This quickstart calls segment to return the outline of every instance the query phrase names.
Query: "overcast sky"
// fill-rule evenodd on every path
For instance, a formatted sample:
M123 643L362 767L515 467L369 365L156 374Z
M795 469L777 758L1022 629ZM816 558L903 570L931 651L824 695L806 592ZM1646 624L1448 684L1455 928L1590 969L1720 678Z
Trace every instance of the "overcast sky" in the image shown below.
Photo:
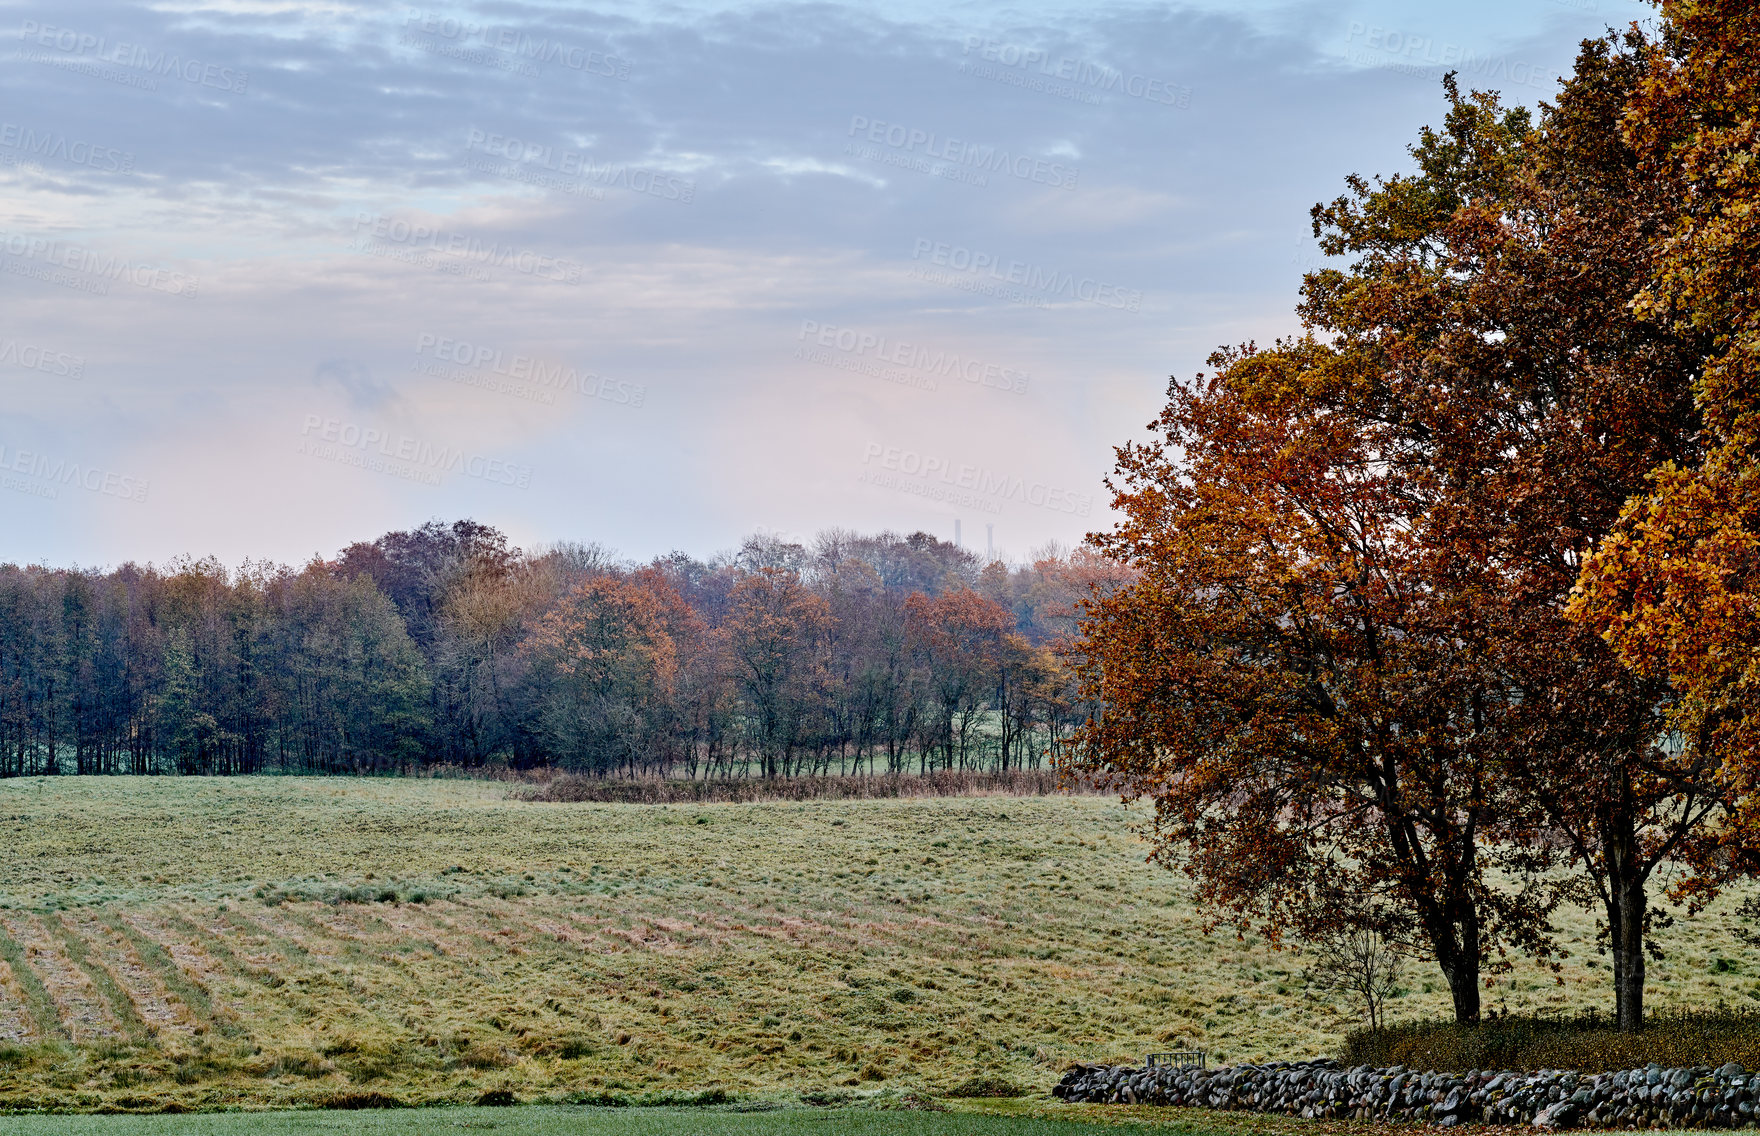
M270 0L0 5L0 561L102 566L194 554L297 562L387 530L466 515L504 528L518 545L594 539L634 557L725 549L759 528L804 539L821 528L921 530L1014 557L1105 525L1112 446L1142 435L1173 375L1190 376L1217 345L1289 333L1300 274L1316 262L1307 209L1338 194L1345 175L1401 172L1418 128L1441 119L1443 70L1527 104L1549 96L1581 38L1650 14L1631 0L1511 3L905 4L519 3L426 7Z

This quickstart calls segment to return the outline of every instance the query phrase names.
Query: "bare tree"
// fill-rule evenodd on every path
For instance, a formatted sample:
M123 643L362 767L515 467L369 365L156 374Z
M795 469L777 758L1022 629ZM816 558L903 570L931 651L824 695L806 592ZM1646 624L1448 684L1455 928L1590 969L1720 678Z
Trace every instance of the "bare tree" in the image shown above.
M1359 929L1332 933L1309 945L1314 959L1301 978L1310 992L1323 997L1346 995L1354 997L1371 1029L1380 1029L1385 1023L1385 1001L1395 992L1403 973L1403 958L1398 946L1374 930Z

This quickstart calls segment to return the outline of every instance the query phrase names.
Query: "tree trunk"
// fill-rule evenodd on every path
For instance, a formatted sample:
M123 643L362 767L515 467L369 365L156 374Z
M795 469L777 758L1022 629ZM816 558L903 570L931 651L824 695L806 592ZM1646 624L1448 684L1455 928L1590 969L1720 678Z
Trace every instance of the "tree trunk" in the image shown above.
M1481 1012L1479 970L1477 957L1470 960L1457 958L1452 966L1444 968L1452 996L1457 1024L1474 1024L1480 1021Z
M1615 990L1617 1027L1621 1032L1636 1032L1642 1028L1645 970L1643 942L1647 904L1645 867L1641 862L1629 781L1624 786L1619 803L1603 823L1603 857L1606 873L1605 894Z
M1645 962L1643 954L1643 927L1647 904L1644 879L1635 875L1627 880L1611 881L1614 898L1609 911L1610 938L1612 942L1617 1024L1621 1032L1636 1032L1642 1028L1645 978Z

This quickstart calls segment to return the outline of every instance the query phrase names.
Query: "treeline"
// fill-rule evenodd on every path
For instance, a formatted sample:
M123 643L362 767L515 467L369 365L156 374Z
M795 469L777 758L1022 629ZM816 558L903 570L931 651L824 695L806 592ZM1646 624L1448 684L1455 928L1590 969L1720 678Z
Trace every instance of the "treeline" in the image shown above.
M1077 600L1121 581L1121 569L1090 553L1048 554L1025 567L988 562L929 535L822 533L810 547L762 536L707 562L678 552L643 565L620 562L598 545L566 544L525 554L493 528L468 520L391 533L297 568L253 562L233 572L212 559L102 571L0 565L0 775L408 772L437 768L550 768L592 775L715 777L1038 769L1074 730L1080 715L1059 647L1073 632Z

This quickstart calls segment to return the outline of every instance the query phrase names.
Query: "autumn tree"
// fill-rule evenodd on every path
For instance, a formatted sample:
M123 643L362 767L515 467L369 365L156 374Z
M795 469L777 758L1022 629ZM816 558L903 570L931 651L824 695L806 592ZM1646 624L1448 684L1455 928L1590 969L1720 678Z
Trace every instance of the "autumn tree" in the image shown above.
M1057 653L1050 646L1036 645L1019 633L1004 634L996 655L995 689L988 701L997 718L999 769L1038 767L1040 758L1055 739L1048 734L1044 750L1035 745L1036 728L1042 724L1049 725L1055 717L1042 711L1056 704L1069 677Z
M277 741L285 762L315 772L408 772L422 757L422 743L428 732L429 684L422 658L395 606L368 575L339 581L319 562L298 573L285 572L268 584L275 610L274 637L265 667L278 691L271 705L277 716Z
M625 768L632 772L654 745L665 707L671 700L679 668L673 640L666 630L663 612L652 589L635 582L603 574L586 579L540 620L525 648L543 673L546 687L541 720L551 746L567 766L602 775Z
M1145 577L1095 608L1086 689L1105 706L1086 733L1087 765L1156 798L1164 854L1195 871L1217 901L1303 935L1330 933L1343 917L1425 944L1448 976L1460 1019L1477 1017L1479 973L1492 946L1548 951L1547 912L1565 898L1596 904L1606 914L1620 1024L1641 1023L1645 934L1655 918L1645 885L1661 862L1689 853L1718 805L1701 765L1669 751L1659 683L1631 672L1565 613L1580 561L1651 467L1696 445L1689 386L1700 344L1633 315L1657 239L1672 221L1671 187L1644 176L1619 131L1624 108L1653 63L1638 35L1585 44L1572 79L1538 120L1452 86L1445 128L1420 135L1415 174L1364 182L1313 215L1324 251L1355 262L1309 275L1300 312L1311 334L1270 351L1223 354L1216 378L1172 393L1157 445L1121 450L1119 505L1130 519L1098 544ZM1581 869L1569 880L1542 875L1557 855Z
M766 777L788 775L797 745L806 696L821 662L820 648L829 617L828 604L804 585L797 573L787 568L763 567L743 575L730 594L730 612L725 627L725 646L750 707L752 727Z
M1005 635L1013 630L1013 619L1004 607L969 588L959 588L931 598L918 593L909 597L905 607L908 633L914 650L921 660L938 714L944 768L968 768L975 730L989 705L1003 657Z
M1389 427L1384 454L1428 473L1419 528L1432 555L1425 584L1451 603L1457 638L1480 652L1500 693L1499 709L1480 729L1497 739L1497 773L1512 802L1499 817L1505 838L1538 847L1562 836L1577 874L1557 894L1599 909L1612 959L1616 1016L1623 1029L1641 1025L1646 951L1657 916L1647 885L1662 864L1692 856L1721 805L1705 766L1668 746L1663 682L1627 670L1597 638L1567 617L1570 593L1583 560L1654 464L1695 452L1699 432L1689 392L1704 338L1638 318L1633 309L1677 208L1675 187L1644 172L1620 128L1627 105L1656 64L1650 45L1635 33L1584 44L1571 77L1531 129L1524 111L1503 112L1492 96L1461 97L1452 87L1448 124L1415 149L1421 176L1365 185L1314 214L1325 252L1359 258L1350 271L1322 271L1309 277L1301 315L1368 377L1343 402L1350 412Z
M1189 387L1173 384L1153 441L1119 448L1114 505L1125 516L1115 531L1091 538L1100 550L1137 570L1136 580L1091 604L1079 673L1084 693L1101 708L1085 726L1071 769L1154 802L1155 859L1193 875L1201 905L1244 928L1255 922L1274 940L1289 932L1313 942L1348 928L1422 942L1448 979L1458 1021L1478 1019L1481 976L1505 944L1543 948L1545 905L1532 889L1507 890L1490 882L1499 869L1521 880L1539 866L1517 849L1488 842L1502 804L1481 721L1500 701L1471 644L1459 644L1425 577L1414 509L1421 472L1392 467L1382 457L1382 438L1313 397L1358 381L1356 361L1308 340L1278 350L1217 355L1218 373Z
M1704 425L1704 450L1658 463L1648 485L1636 488L1618 524L1583 568L1577 612L1640 675L1669 684L1674 763L1696 766L1737 809L1710 845L1701 847L1685 889L1702 903L1729 872L1760 868L1760 820L1753 807L1760 782L1760 482L1760 88L1760 9L1730 0L1666 1L1664 35L1647 49L1647 73L1625 108L1623 138L1637 156L1635 177L1667 187L1678 206L1673 226L1662 235L1634 312L1656 325L1705 345L1693 390Z

